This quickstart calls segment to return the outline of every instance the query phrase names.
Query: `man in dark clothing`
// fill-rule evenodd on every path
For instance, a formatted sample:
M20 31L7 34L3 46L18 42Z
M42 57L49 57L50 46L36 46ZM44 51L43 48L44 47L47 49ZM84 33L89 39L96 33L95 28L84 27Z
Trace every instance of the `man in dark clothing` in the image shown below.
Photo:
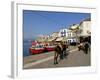
M66 50L67 46L64 44L62 45L63 49L63 57L66 58L67 54Z
M84 50L87 55L88 53L89 47L89 43L87 42L85 42L84 46Z

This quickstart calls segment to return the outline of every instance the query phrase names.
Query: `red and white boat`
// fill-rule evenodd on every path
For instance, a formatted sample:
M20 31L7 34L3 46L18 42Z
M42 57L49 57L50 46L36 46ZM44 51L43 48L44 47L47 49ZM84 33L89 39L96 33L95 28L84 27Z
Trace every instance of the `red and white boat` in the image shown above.
M31 54L38 54L44 52L44 47L37 46L33 46L29 48L30 55Z
M41 43L32 43L32 45L29 49L30 54L37 54L50 51L54 51L55 47L56 46L51 45L53 46L49 45L45 45Z
M47 51L54 51L55 47L56 46L46 46Z

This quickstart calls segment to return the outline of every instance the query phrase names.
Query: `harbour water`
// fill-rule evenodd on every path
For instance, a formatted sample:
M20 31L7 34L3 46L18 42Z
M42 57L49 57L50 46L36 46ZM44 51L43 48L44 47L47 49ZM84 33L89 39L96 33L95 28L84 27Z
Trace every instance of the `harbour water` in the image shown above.
M23 56L26 57L24 56L29 56L30 55L29 50L29 49L31 46L31 40L24 40L23 43Z

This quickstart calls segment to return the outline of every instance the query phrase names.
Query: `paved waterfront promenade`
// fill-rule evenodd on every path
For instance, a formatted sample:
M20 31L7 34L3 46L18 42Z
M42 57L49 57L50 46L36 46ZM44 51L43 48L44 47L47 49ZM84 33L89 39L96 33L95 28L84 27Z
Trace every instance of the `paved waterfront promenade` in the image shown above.
M89 54L84 54L84 52L82 51L78 51L77 47L71 47L73 46L69 47L70 51L70 52L69 56L65 59L61 61L59 61L59 64L55 65L53 64L54 52L55 51L40 54L36 55L32 55L30 56L24 57L24 62L23 60L24 64L23 68L25 69L29 69L44 68L48 68L63 67L68 67L83 66L90 66L90 58L91 60L90 56L91 56L89 51Z

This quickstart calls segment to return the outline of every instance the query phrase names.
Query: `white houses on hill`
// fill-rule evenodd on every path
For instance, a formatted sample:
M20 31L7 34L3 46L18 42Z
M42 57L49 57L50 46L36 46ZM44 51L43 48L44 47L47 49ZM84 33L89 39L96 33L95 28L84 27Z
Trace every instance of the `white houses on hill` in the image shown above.
M83 20L82 22L78 24L74 24L69 27L71 28L65 28L61 29L57 32L53 32L53 33L47 36L43 36L39 38L41 39L38 40L43 41L50 41L48 42L53 41L62 41L70 43L74 43L81 42L80 40L84 39L82 38L84 37L88 37L88 40L91 41L90 39L91 37L91 22L90 18Z
M63 39L62 40L62 42L64 38L64 41L68 42L69 43L77 42L76 34L73 30L65 28L66 29L61 29L59 32L59 40ZM74 26L73 25L73 27L74 27ZM57 40L58 40L58 39L57 38ZM67 40L65 40L65 39L66 39Z

